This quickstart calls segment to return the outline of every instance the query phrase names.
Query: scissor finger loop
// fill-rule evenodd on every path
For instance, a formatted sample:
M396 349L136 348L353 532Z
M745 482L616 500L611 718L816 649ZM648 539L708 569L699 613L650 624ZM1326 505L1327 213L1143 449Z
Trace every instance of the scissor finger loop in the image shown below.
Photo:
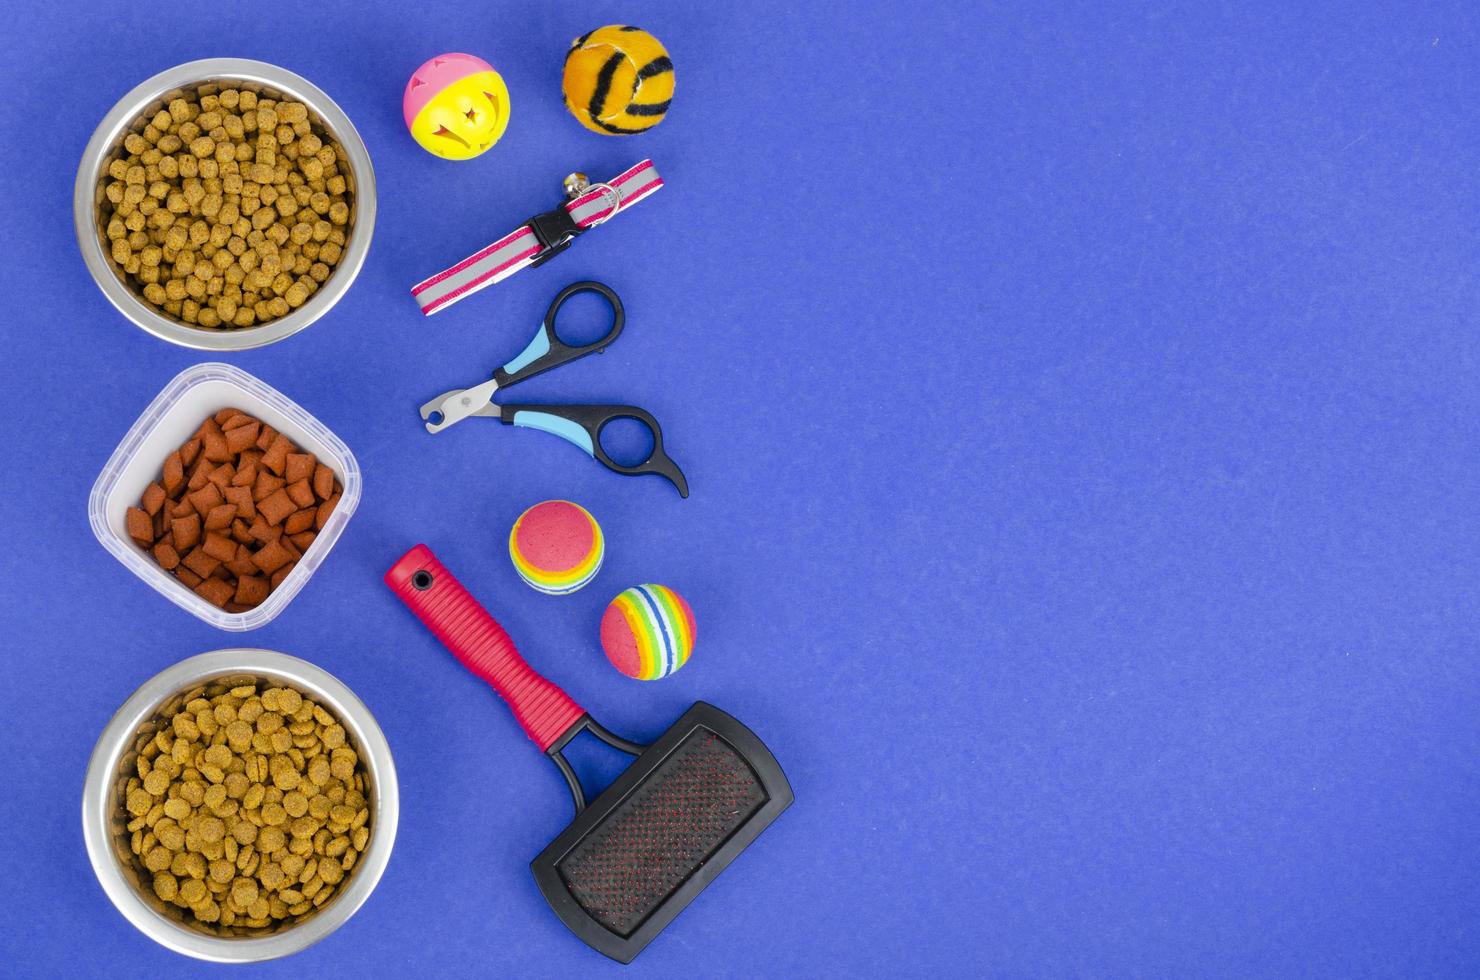
M544 319L544 328L549 332L552 348L556 342L574 351L594 351L608 345L617 338L625 324L625 314L623 305L617 294L609 287L602 283L588 280L571 284L561 290L550 304ZM567 301L580 293L594 293L604 298L612 310L612 324L601 338L589 344L573 344L560 337L557 326L560 310Z

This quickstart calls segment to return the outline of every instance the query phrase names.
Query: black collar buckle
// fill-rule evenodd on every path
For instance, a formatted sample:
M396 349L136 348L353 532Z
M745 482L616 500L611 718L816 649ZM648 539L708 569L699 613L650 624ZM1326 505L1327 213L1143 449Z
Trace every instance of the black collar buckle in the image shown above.
M576 224L565 207L561 206L554 209L534 216L527 221L528 226L532 229L542 248L531 263L531 267L538 267L568 248L576 237L585 230Z

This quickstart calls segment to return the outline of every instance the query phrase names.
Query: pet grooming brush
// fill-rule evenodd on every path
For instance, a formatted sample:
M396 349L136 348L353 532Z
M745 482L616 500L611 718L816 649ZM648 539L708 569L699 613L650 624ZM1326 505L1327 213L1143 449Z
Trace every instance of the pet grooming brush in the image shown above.
M566 780L575 802L576 818L530 865L537 884L561 920L587 944L615 960L629 962L794 800L790 784L772 754L752 732L729 715L704 702L696 702L666 732L646 747L620 738L598 723L561 690L529 667L502 628L422 544L404 555L384 577L390 587L469 670L489 683L509 705L527 735L551 758ZM561 751L582 730L635 757L635 761L589 805L582 784Z

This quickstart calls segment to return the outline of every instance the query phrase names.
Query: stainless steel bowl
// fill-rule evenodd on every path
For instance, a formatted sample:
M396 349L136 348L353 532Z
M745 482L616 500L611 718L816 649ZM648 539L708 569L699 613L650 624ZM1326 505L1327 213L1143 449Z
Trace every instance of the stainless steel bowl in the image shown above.
M185 63L155 75L134 88L109 111L90 138L79 166L74 187L74 226L85 263L104 295L125 317L152 334L182 346L213 351L245 350L273 343L306 328L333 307L354 282L368 252L376 215L376 185L368 151L346 114L325 93L301 77L275 65L246 59L212 58ZM254 327L227 330L198 327L170 317L151 307L113 264L105 240L105 229L100 219L105 171L121 150L124 136L145 126L141 116L151 115L185 91L223 83L248 89L275 99L290 97L307 104L313 117L340 143L348 157L353 195L348 238L340 261L327 280L305 304L285 316Z
M285 654L259 649L224 649L185 659L151 678L128 699L107 725L93 752L86 775L82 803L82 820L86 847L95 874L112 903L136 927L161 945L192 957L221 962L255 962L295 953L324 938L348 920L374 890L388 861L397 833L399 798L395 768L386 739L368 709L342 682L315 665ZM182 911L155 898L150 883L135 871L120 791L123 777L135 772L137 751L156 731L155 717L192 699L211 682L227 680L280 682L313 697L340 720L367 773L371 831L368 845L338 895L308 917L274 932L249 936L218 935L186 918Z

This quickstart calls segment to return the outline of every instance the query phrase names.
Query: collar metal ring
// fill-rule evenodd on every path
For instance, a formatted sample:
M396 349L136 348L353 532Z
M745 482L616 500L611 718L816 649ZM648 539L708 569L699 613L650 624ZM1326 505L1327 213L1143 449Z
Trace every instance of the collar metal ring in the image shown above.
M621 207L622 199L619 191L611 184L604 182L597 182L588 185L583 192L595 190L601 193L604 199L608 200L610 204L610 209L605 215L593 222L587 227L594 227L610 219Z

